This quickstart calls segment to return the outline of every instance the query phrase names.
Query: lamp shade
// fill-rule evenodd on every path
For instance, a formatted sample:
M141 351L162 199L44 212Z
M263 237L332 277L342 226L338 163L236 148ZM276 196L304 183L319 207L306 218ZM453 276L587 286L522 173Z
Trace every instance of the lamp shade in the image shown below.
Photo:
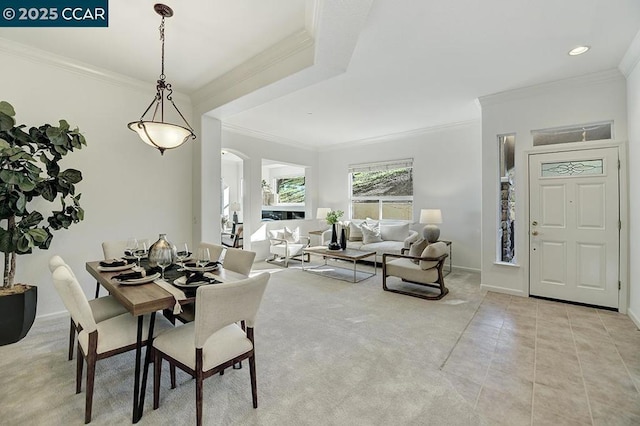
M330 208L317 208L316 218L319 219L325 219L327 215L331 210Z
M181 126L168 123L149 121L136 121L128 124L129 128L137 133L142 140L149 145L162 151L168 149L177 148L188 140L194 134L188 129Z
M420 216L420 223L429 224L442 224L442 214L440 209L422 209Z
M229 206L229 209L234 212L241 211L241 204L238 202L231 202Z

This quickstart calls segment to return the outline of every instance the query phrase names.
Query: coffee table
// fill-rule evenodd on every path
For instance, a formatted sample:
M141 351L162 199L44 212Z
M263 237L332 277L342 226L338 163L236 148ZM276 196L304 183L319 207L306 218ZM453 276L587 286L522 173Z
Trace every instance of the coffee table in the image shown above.
M332 278L350 281L354 283L367 279L377 274L377 269L376 252L372 251L364 251L352 249L336 250L330 250L324 246L317 246L304 248L302 253L317 256L324 257L324 264L313 266L308 266L305 269L304 255L302 257L302 270L319 274ZM337 274L328 274L322 272L327 272L328 259L348 261L352 262L353 269L332 265L333 268L353 271L353 279L347 279ZM373 256L374 269L373 273L361 271L357 271L357 261L366 259ZM358 279L358 273L365 276ZM321 268L325 268L323 271Z

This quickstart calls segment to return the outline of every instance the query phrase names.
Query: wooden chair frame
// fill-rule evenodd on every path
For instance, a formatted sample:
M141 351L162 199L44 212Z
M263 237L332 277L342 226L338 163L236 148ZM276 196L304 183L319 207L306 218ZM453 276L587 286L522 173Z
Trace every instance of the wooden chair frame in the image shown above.
M203 380L218 373L223 374L224 370L248 358L249 363L253 408L257 408L257 387L256 378L255 355L254 349L250 350L207 371L203 371L203 357L202 348L196 348L196 366L195 370L187 366L154 348L154 399L153 406L154 410L159 408L160 388L162 364L163 359L167 360L172 368L178 367L194 378L196 382L196 422L197 426L202 426L203 408ZM251 341L253 348L255 348L254 339L254 329L248 326L246 329L247 338ZM175 388L175 375L172 378L172 389Z
M419 298L430 300L441 300L449 291L446 287L444 281L443 268L445 259L448 257L448 254L444 254L438 257L421 257L405 255L404 252L408 249L403 249L401 254L384 253L383 256L382 267L383 271L382 276L382 280L383 290ZM438 280L434 283L424 283L407 280L400 277L403 281L422 286L437 288L440 290L440 294L431 296L431 295L391 288L387 286L387 258L401 258L422 261L436 261L438 262L436 266L438 274Z

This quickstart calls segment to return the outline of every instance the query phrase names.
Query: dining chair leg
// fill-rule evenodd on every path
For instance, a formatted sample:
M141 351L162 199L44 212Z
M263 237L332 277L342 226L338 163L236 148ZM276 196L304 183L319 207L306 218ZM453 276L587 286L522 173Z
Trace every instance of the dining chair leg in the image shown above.
M98 298L99 297L100 287L100 283L98 282L97 281L96 286L95 298Z
M255 355L252 355L249 359L249 363L250 375L252 395L253 404L253 408L257 408L258 404L257 399L257 385L256 381L255 360Z
M76 383L76 394L79 394L81 391L81 387L83 371L83 365L84 357L81 351L80 345L78 345L77 352L77 360Z
M97 359L97 348L98 332L94 331L89 334L87 354L87 365L86 388L85 420L85 424L91 423L93 395L95 378L95 371Z
M86 394L85 415L85 424L91 423L93 394L95 378L95 374L96 360L95 353L90 353L87 360Z
M159 398L161 377L162 359L159 352L154 348L154 384L153 393L154 391L153 408L155 411L159 406Z
M170 371L171 385L171 389L175 389L176 387L176 366L170 363Z
M196 379L196 421L197 426L202 426L203 408L203 403L202 405L203 397L203 370L202 348L196 350L196 367L195 371Z
M76 327L75 326L73 319L70 319L69 343L68 360L72 360L73 358L73 354L75 342Z

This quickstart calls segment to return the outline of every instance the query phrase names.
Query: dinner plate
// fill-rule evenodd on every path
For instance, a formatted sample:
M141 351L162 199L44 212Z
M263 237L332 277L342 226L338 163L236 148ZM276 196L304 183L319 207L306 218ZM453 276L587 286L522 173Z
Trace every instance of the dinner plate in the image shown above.
M133 279L125 280L122 281L116 280L120 285L134 285L145 284L153 281L161 276L161 274L159 273L153 273L155 274L145 276L145 277Z
M184 269L191 272L209 272L217 270L219 268L219 264L217 262L215 265L207 266L206 267L188 266L185 263Z
M121 266L108 266L110 267L98 265L97 269L102 272L115 272L127 270L132 268L136 266L136 263L131 263Z
M187 278L185 275L174 280L173 283L176 287L187 289L192 288L196 288L203 285L213 284L212 282L206 281L194 282L187 284L186 282Z

